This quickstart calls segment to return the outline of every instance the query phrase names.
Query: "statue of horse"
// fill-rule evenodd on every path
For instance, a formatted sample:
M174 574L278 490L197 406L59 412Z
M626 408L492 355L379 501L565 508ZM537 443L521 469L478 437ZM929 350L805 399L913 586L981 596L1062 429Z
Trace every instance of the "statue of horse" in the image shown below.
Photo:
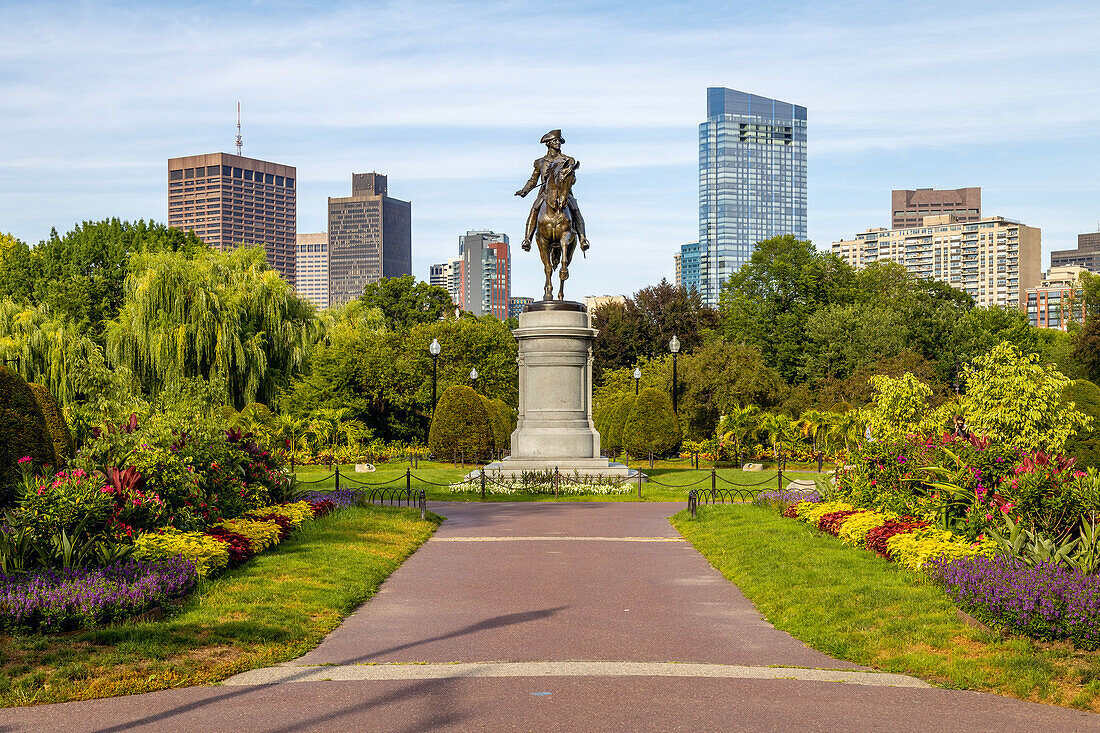
M572 186L575 182L574 165L562 160L551 165L545 184L545 200L539 209L536 224L535 238L544 267L546 278L543 300L553 300L552 274L559 267L559 285L558 300L564 299L564 283L569 277L568 268L578 241L577 233L571 213L567 204Z

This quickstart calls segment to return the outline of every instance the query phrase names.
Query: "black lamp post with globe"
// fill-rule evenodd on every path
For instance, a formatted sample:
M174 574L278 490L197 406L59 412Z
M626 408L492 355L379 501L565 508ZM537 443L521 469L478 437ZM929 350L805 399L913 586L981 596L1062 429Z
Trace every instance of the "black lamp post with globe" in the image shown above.
M681 345L675 334L669 342L669 348L673 356L672 389L672 403L675 414L677 411L677 356L680 349Z

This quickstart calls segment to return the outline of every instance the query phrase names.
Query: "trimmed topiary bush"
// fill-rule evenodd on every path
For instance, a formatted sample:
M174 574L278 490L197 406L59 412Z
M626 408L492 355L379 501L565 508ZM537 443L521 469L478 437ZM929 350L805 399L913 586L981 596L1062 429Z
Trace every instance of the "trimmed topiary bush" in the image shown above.
M493 422L494 441L497 451L510 450L510 436L514 429L515 419L515 411L500 398L490 400L491 411L490 416Z
M1089 380L1077 380L1063 389L1062 400L1074 402L1076 409L1091 417L1092 423L1067 440L1065 446L1065 456L1078 458L1076 467L1083 469L1089 467L1100 468L1100 387Z
M619 451L623 449L623 430L635 400L635 395L624 395L609 408L606 420L606 433L601 433L601 445L609 451Z
M679 421L672 408L671 400L667 394L654 388L645 388L634 402L623 430L623 446L632 455L640 458L651 454L655 457L669 454L679 447L682 439L682 431Z
M63 462L73 457L75 453L75 447L71 432L63 414L60 406L47 387L36 383L28 383L43 414L47 429L52 439L55 453L58 461Z
M20 480L21 472L17 463L22 457L31 456L35 469L45 465L56 465L57 460L45 419L32 390L19 374L4 366L0 366L0 505L10 504L12 497L12 488Z
M477 461L489 458L494 444L490 417L487 413L482 398L468 386L456 385L447 389L440 398L429 432L429 448L437 460L456 460Z

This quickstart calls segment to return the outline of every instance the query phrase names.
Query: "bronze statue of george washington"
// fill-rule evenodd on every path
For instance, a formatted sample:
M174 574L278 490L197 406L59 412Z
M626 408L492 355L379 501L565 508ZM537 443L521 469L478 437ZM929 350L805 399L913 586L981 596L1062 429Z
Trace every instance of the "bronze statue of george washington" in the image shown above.
M530 252L532 240L535 236L540 207L546 202L548 184L554 168L565 169L570 173L578 169L580 164L573 158L561 152L561 145L565 142L560 130L552 130L542 137L540 142L547 146L547 154L535 160L531 177L521 189L515 192L516 196L524 197L537 185L541 184L538 195L532 205L525 227L522 248ZM565 203L582 252L589 248L584 222L577 203L571 192L568 192Z

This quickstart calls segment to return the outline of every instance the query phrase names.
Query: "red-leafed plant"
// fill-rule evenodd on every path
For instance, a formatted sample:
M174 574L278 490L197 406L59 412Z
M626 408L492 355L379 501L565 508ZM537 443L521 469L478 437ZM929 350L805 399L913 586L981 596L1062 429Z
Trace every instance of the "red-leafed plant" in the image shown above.
M214 527L207 531L208 535L226 544L229 552L229 566L234 567L241 564L250 558L254 554L251 543L246 536L221 527Z
M869 531L866 537L866 547L885 558L890 559L891 555L886 542L895 535L906 533L928 526L926 522L907 517L900 520L887 520L884 524Z
M839 533L841 527L846 519L850 516L859 512L856 510L843 510L825 514L818 520L818 528L822 531L835 536Z

